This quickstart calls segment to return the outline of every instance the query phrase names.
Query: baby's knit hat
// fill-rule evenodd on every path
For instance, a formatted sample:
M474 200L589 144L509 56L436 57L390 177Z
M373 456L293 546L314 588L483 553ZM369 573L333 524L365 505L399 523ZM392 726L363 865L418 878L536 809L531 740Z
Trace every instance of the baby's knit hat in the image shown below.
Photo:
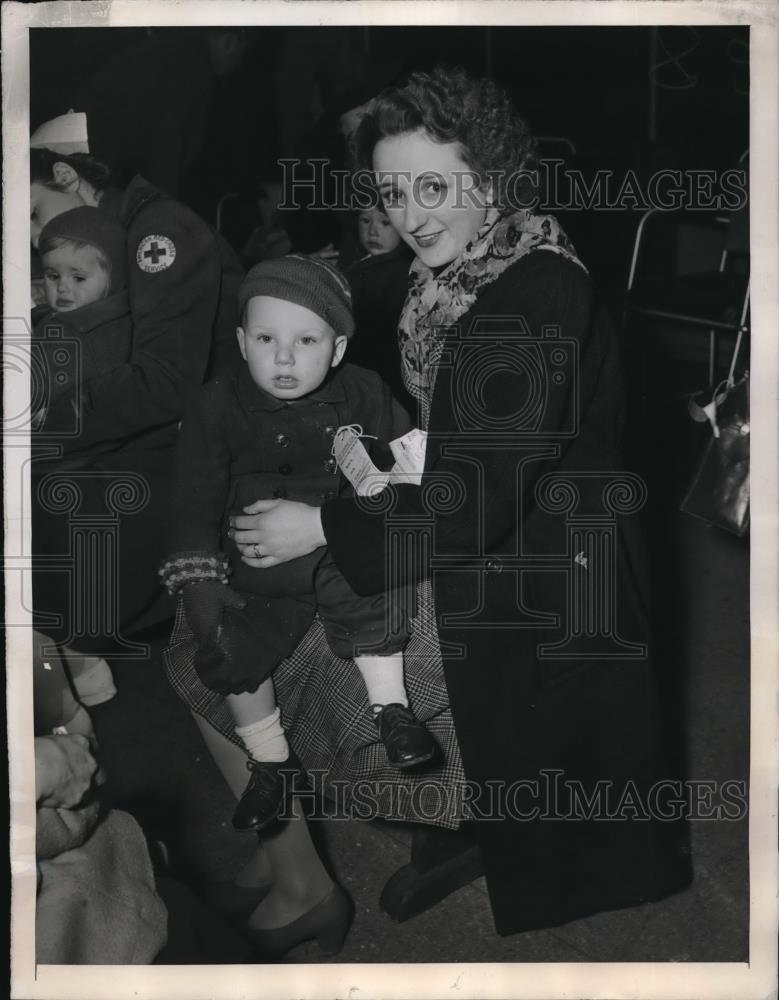
M238 298L239 315L243 315L245 307L251 298L258 296L268 296L294 303L310 310L332 327L336 334L351 337L354 331L351 291L347 279L334 267L324 261L297 254L263 261L256 265L248 272L239 289Z
M121 224L107 212L96 207L80 206L61 213L50 220L42 230L39 240L39 253L45 253L47 240L57 238L80 242L94 247L103 253L110 265L110 278L109 293L113 294L122 290L126 284L126 233Z

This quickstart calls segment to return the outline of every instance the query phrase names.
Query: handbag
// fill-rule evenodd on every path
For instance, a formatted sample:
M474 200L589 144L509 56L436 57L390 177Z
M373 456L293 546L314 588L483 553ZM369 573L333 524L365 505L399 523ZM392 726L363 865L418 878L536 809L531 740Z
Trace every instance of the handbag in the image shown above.
M717 386L709 403L702 408L691 398L689 406L691 416L698 421L709 420L713 433L707 441L689 487L680 506L682 511L741 537L749 530L749 449L750 436L749 399L749 372L745 371L737 381L735 371L744 331L740 329L738 334L727 379Z

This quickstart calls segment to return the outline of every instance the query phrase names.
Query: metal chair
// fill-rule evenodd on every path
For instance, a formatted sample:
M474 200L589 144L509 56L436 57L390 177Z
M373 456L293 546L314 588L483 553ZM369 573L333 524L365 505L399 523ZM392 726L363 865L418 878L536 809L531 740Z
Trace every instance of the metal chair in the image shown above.
M739 337L746 330L750 296L749 265L748 212L747 207L735 213L680 210L666 212L653 207L643 215L637 228L628 280L624 317L626 325L634 317L688 326L708 333L708 384L713 386L717 370L718 337L725 332ZM653 249L648 246L653 235L655 240ZM648 262L651 256L654 260L654 267Z

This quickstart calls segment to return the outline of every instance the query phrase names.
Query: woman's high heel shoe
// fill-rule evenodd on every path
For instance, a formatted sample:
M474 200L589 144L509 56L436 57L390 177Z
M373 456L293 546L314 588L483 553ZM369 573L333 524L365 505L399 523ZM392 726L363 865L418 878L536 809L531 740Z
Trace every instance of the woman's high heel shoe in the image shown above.
M353 916L354 907L350 898L340 886L334 885L330 893L319 903L291 923L279 928L263 929L248 928L248 935L260 949L260 960L278 959L303 942L316 939L321 950L328 955L334 955L341 951Z

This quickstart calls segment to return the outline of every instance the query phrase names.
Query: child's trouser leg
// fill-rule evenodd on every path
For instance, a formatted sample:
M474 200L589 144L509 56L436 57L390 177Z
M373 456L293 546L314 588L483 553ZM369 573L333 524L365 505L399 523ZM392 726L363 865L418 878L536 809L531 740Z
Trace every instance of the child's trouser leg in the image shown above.
M414 612L415 590L412 586L400 587L384 593L367 596L357 595L327 553L317 568L315 575L315 585L317 604L324 626L329 646L336 655L348 659L363 658L367 660L401 654L409 638L409 619Z
M312 596L302 597L266 598L261 595L242 593L247 602L245 608L225 608L222 615L222 628L214 639L201 645L195 653L194 667L202 683L208 688L224 696L254 693L280 663L293 652L313 621L315 608ZM275 697L266 712L270 713L275 706Z

